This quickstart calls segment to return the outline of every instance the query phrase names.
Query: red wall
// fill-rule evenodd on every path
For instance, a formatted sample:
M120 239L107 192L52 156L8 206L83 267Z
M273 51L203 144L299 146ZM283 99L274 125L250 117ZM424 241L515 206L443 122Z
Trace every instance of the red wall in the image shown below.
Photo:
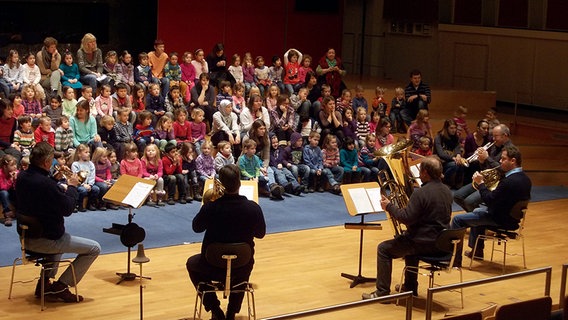
M225 46L225 52L229 61L232 54L237 53L242 55L249 50L253 56L262 55L268 63L274 54L281 56L289 48L295 48L306 54L310 54L316 61L324 54L328 47L333 47L341 55L342 20L343 12L341 0L338 13L295 12L295 0L274 0L264 1L244 0L240 1L230 0L197 1L193 0L160 0L158 4L158 37L166 42L166 52L176 51L181 54L185 51L194 51L200 47L208 54L215 43L222 42Z

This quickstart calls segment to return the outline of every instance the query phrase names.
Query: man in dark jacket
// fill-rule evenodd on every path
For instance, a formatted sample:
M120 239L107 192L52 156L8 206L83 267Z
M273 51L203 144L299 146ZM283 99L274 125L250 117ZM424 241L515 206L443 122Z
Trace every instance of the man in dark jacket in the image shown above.
M77 283L81 280L99 254L101 249L99 243L89 239L73 236L65 232L64 217L71 216L78 198L77 186L79 182L76 176L69 177L67 181L68 188L64 191L57 185L57 181L49 176L49 172L54 156L54 149L47 142L40 142L32 149L30 157L30 167L19 174L16 184L18 224L22 215L37 222L39 230L32 230L26 235L25 244L27 250L45 254L51 254L52 261L59 261L64 253L74 253L79 254L72 263L75 271ZM82 296L76 296L69 291L68 287L77 285L73 280L71 265L61 275L58 281L51 284L49 280L57 275L57 268L50 270L45 278L45 292L65 302L79 302L83 300ZM39 297L42 282L38 282L35 295Z
M378 245L378 254L376 291L363 294L363 299L369 299L389 295L391 287L392 259L404 257L406 266L418 266L417 255L431 255L440 253L435 244L437 238L441 231L449 227L452 203L452 195L450 189L441 182L442 165L439 159L434 156L423 158L420 168L420 177L423 183L422 187L413 192L406 208L399 208L383 195L380 206L390 214L391 218L405 224L408 230L391 240L386 240ZM412 291L417 296L417 274L412 272L406 272L402 291Z

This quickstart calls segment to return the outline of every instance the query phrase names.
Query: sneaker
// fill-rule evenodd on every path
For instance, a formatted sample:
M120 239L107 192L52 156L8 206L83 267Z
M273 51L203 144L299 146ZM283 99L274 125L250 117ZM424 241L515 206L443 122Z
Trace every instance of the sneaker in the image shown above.
M298 196L304 192L305 192L304 186L298 185L295 189L294 187L293 194L297 196Z
M148 206L152 206L152 207L156 206L156 202L152 201L154 200L149 199L146 201L146 205Z
M185 204L188 202L184 199L186 198L180 197L179 202L181 204Z
M338 195L342 194L341 193L340 185L338 184L337 184L333 186L331 190L331 193Z
M314 193L315 191L316 190L312 187L308 188L307 192L310 193Z
M193 198L190 196L185 196L185 199L187 203L191 203L193 202Z
M317 192L322 193L325 191L323 187L321 186L320 185L317 189Z
M156 204L156 205L161 207L165 206L165 203L163 201L159 200Z
M113 210L118 210L119 208L119 207L111 203L107 203L107 208Z
M175 202L173 198L169 198L167 202L168 205L175 205Z
M285 192L289 194L293 194L295 191L293 190L295 190L292 184L293 183L287 183L284 187Z
M380 294L376 291L369 293L363 293L362 295L362 299L365 300L378 298L384 296L389 295L388 293L386 294ZM382 304L389 304L393 302L393 300L388 300L380 302Z
M46 291L46 294L48 294L66 303L75 303L80 302L84 300L82 296L80 295L76 295L70 292L68 286L58 281L53 283L50 287L49 292Z
M77 208L78 212L85 212L88 210L86 209L82 206L80 206Z
M96 211L97 209L94 205L90 204L88 207L88 210L91 211Z
M270 194L271 198L277 199L279 200L283 200L282 194L285 192L284 188L281 186L276 184L272 184L270 187Z
M103 204L99 206L98 209L100 211L105 211L107 210L106 205L107 204Z

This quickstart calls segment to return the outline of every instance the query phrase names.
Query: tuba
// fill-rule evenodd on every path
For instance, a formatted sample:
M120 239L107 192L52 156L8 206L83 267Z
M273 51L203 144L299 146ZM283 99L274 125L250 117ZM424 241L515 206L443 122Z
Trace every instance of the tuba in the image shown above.
M55 177L62 176L66 178L66 179L70 179L75 173L76 175L78 180L81 185L87 178L88 174L86 171L80 171L76 173L72 172L70 168L64 165L63 166L56 164L54 166L54 171L55 169L54 175Z
M483 177L484 182L488 189L491 191L495 190L499 183L501 178L501 174L500 167L494 167L496 168L486 169L479 172ZM479 186L474 182L476 181L472 181L472 186L475 190L479 190Z
M386 170L380 171L378 177L381 189L381 193L401 209L408 205L409 197L413 190L414 179L410 171L410 167L408 163L408 149L414 142L401 138L396 143L385 146L375 151L374 155L382 157L389 166L391 174ZM394 236L402 235L405 230L404 226L394 218L385 210L387 218L393 227ZM387 194L387 188L389 191Z
M222 184L219 180L214 178L213 181L213 187L205 191L203 195L203 200L202 198L203 204L204 204L215 201L216 200L221 197L224 193L224 188Z

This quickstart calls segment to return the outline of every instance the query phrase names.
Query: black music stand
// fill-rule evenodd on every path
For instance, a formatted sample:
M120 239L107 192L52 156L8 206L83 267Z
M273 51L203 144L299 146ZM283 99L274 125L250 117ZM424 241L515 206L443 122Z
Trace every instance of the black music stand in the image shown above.
M127 247L127 271L123 273L118 272L116 273L121 279L116 283L119 284L123 281L131 281L141 276L131 272L130 264L131 262L131 248L145 239L145 230L132 222L134 215L132 208L140 208L152 190L156 183L154 180L144 179L127 175L122 175L107 192L103 198L105 200L121 206L127 206L129 210L128 219L128 224L124 225L113 223L111 228L103 228L103 232L108 233L115 234L120 236L121 243ZM143 277L146 279L152 279L149 277Z
M352 216L360 216L361 220L359 223L345 223L345 229L356 229L360 230L359 245L358 274L354 275L346 273L341 273L342 277L352 280L350 287L351 288L363 283L371 282L375 282L376 278L363 277L362 272L362 256L363 246L364 230L382 230L382 225L379 223L365 223L365 215L375 213L382 211L380 207L380 188L377 182L371 182L367 183L363 183L343 185L341 187L342 194L349 214ZM379 199L373 199L377 197Z

